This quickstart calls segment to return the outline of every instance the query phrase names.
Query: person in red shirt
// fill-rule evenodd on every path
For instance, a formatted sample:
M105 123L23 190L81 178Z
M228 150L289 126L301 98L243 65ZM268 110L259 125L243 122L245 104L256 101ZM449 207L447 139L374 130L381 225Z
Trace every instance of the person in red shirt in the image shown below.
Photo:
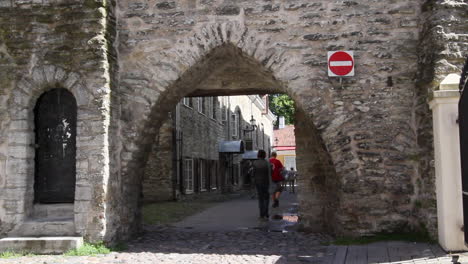
M279 198L283 189L282 185L282 181L284 181L284 177L280 174L284 167L280 160L277 159L277 154L276 152L272 152L271 157L269 160L272 166L272 174L271 176L273 181L275 185L275 190L273 191L272 200L273 198L273 203L272 207L278 207L279 205Z

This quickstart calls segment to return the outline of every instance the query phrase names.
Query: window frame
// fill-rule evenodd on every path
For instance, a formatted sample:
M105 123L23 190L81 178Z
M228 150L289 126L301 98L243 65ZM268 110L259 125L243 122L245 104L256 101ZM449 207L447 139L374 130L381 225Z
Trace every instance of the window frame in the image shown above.
M202 160L199 160L198 171L200 178L200 192L207 191L206 186L206 182L207 184L206 178L204 173L206 172L204 163L205 164L204 160L200 159Z
M238 129L239 131L238 124L238 120L239 118L237 113L232 113L231 116L230 124L231 126L231 136L233 137L237 137L238 135Z
M191 97L184 97L182 100L183 105L190 108L193 108L193 101Z
M221 121L227 122L229 118L228 110L228 106L227 101L228 101L226 96L223 96L221 100L222 101L221 106Z
M183 170L184 174L184 189L186 194L189 194L194 193L195 189L194 178L194 162L193 158L184 158L184 166ZM187 165L191 164L190 165L190 166Z

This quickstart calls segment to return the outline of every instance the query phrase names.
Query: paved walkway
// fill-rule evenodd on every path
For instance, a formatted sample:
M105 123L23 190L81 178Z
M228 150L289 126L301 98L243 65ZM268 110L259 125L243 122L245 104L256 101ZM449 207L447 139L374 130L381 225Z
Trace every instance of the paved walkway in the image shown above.
M227 263L246 263L250 264L270 263L274 264L325 263L333 264L368 263L452 263L452 258L435 245L420 243L394 242L382 242L359 246L326 246L332 239L324 234L308 234L295 231L297 220L295 213L297 208L297 202L293 195L285 194L282 198L279 208L269 214L281 214L285 217L281 220L259 221L257 213L257 201L246 198L225 202L186 219L169 227L149 226L146 233L128 243L128 249L123 252L115 252L107 255L91 257L38 256L13 259L0 259L0 264L6 263L17 264L81 264L85 263L102 264L128 264L173 263L214 263L218 264ZM459 261L463 263L468 263L468 257L462 256Z

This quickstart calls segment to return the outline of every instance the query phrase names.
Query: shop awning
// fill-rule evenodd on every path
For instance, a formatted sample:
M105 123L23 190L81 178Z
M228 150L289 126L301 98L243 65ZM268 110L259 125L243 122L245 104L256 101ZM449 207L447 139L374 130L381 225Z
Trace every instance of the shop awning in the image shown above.
M239 154L244 153L244 146L243 141L221 141L219 144L219 153L226 153Z

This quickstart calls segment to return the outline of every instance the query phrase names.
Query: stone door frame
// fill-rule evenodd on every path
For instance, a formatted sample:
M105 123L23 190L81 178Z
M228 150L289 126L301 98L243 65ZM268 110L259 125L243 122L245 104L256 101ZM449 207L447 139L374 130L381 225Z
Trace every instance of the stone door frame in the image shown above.
M100 175L101 167L97 167L97 161L92 158L96 155L103 156L107 149L102 147L107 145L104 131L96 132L88 130L93 125L104 128L105 120L99 113L98 106L92 104L93 99L100 98L99 91L91 91L86 85L82 77L78 74L53 65L36 66L18 82L8 102L8 111L11 118L7 132L8 142L5 183L2 197L4 206L0 208L0 214L7 216L3 220L2 232L14 234L20 233L21 225L26 221L32 221L34 209L33 199L34 195L34 177L35 165L34 158L35 154L34 109L38 99L44 92L57 88L62 88L71 92L75 98L77 103L76 167L76 175L75 198L73 208L74 229L72 233L79 235L86 236L93 230L90 224L94 219L92 214L93 200L96 194L92 178ZM101 179L98 184L103 184ZM58 231L57 235L63 235Z

